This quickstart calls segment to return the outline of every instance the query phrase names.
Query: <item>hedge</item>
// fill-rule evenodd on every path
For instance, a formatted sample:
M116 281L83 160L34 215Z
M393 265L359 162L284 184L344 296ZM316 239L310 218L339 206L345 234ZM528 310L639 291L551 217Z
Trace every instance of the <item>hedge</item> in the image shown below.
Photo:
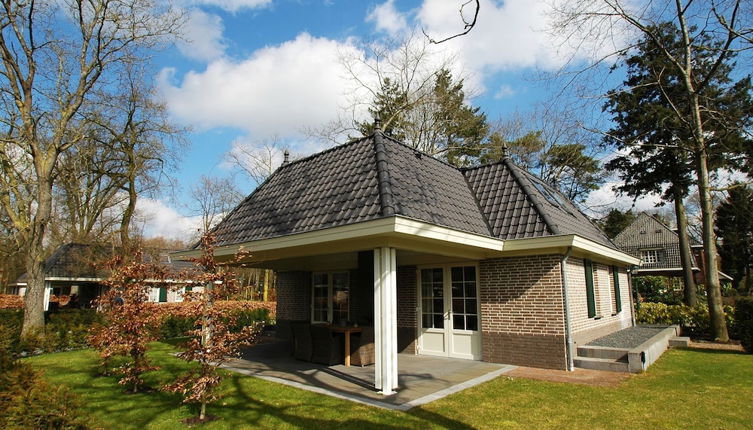
M643 302L636 305L636 324L653 324L680 325L684 334L694 337L710 337L711 327L709 313L707 305L701 304L691 307L684 305L669 305L662 303ZM726 305L724 309L726 317L728 329L731 337L737 337L737 330L735 318L735 308Z
M23 309L23 298L18 295L4 294L0 294L0 310L7 309Z
M737 321L737 333L744 349L749 353L753 353L753 297L746 297L744 298L739 298L736 303L736 312L735 316Z

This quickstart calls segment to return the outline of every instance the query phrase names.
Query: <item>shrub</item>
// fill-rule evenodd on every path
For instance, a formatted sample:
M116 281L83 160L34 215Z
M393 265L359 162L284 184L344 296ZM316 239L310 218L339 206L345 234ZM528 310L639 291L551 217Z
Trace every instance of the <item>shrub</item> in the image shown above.
M264 325L272 323L269 309L265 307L250 306L245 303L263 303L261 302L238 302L240 305L224 305L223 310L228 317L234 320L229 329L234 333L240 332L245 326L254 326L260 322ZM175 313L165 314L158 329L160 339L168 339L188 336L190 331L196 330L196 318L194 317L185 315L186 305L172 306L169 309ZM233 303L231 302L219 302L222 303Z
M655 303L663 303L671 305L677 305L682 303L682 293L673 291L671 287L670 278L659 276L638 276L633 278L633 283L635 291L639 294L643 301Z
M0 309L23 309L23 299L21 296L9 294L0 294Z
M681 325L684 334L694 337L709 337L711 328L709 312L706 304L699 304L693 307L682 305L669 305L662 303L657 303L645 302L636 307L636 324L648 324ZM724 306L728 328L731 334L736 334L735 313L735 309L729 306Z
M70 350L88 347L86 339L89 328L93 325L102 322L103 316L94 310L75 309L46 313L46 323L44 329L31 333L21 340L20 336L23 319L23 310L15 310L5 309L0 311L0 324L8 329L8 333L13 340L12 351L17 354L23 352L29 354Z
M736 305L735 317L737 325L736 330L737 334L743 346L748 353L753 353L753 297L747 297L745 298L738 298Z

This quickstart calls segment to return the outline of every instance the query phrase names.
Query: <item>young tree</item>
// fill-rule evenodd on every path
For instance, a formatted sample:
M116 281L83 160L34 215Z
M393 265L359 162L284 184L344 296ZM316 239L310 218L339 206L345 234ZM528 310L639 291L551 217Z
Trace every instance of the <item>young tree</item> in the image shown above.
M614 40L630 39L636 34L640 40L650 40L668 65L672 66L671 73L678 78L671 90L662 92L676 121L684 125L689 132L689 139L677 142L678 150L688 153L694 163L694 178L700 198L706 277L705 281L709 305L713 338L725 342L729 339L722 305L715 238L710 176L710 161L711 147L718 138L717 129L708 129L706 120L711 116L725 117L704 95L707 87L724 73L724 65L742 46L741 34L749 34L753 17L748 12L746 3L740 0L699 2L675 0L671 6L661 2L651 2L642 7L637 7L631 2L619 0L606 0L595 2L588 0L571 0L554 4L553 29L571 44L588 39L593 46L614 46ZM660 34L662 22L670 22L679 36L668 41ZM711 50L705 59L709 67L697 68L698 51ZM746 127L732 120L725 120L725 130ZM612 59L616 55L627 51L621 46L615 53L599 57ZM656 79L659 89L669 89L661 85L661 79Z
M753 285L753 190L749 187L739 183L733 185L728 191L728 198L719 205L716 211L716 234L721 239L720 254L722 258L722 268L733 277L733 287L741 291L741 281L745 280L746 284L744 290L750 292Z
M123 256L117 256L106 264L111 271L109 278L104 282L108 289L97 301L97 305L105 314L106 323L93 329L90 334L90 342L98 350L106 372L110 357L121 355L129 360L115 371L121 375L119 383L128 386L132 393L138 392L143 386L142 374L157 368L148 362L146 355L149 343L157 340L156 327L160 319L160 314L154 311L153 305L149 299L152 288L166 288L168 275L162 265L142 261L142 251L136 251L131 260L127 262Z
M295 155L291 156L287 148L286 149L276 136L271 138L254 142L234 142L230 151L225 155L225 159L233 165L240 169L243 173L257 185L265 181L284 162L286 152L287 152L289 160L297 158Z
M60 155L86 138L81 127L74 127L83 109L96 102L95 95L98 90L106 90L124 65L137 63L147 58L146 51L176 33L182 22L182 17L167 4L150 0L132 0L128 1L100 0L56 2L23 2L3 0L0 18L0 109L0 122L4 128L0 142L0 204L17 230L21 239L28 247L26 270L29 277L22 331L24 335L43 326L44 276L44 250L52 212L54 173Z
M202 256L194 260L201 272L190 277L196 291L186 292L184 298L188 303L186 311L188 316L196 318L196 329L189 333L192 337L185 345L185 350L177 355L182 359L199 365L163 388L167 391L179 393L184 396L183 402L199 404L200 408L198 419L201 423L208 418L206 412L207 405L218 398L216 390L222 379L222 375L216 370L231 357L238 355L240 346L253 342L261 329L261 323L245 327L236 333L230 329L237 324L235 316L217 308L214 302L238 292L237 278L233 272L219 266L214 258L214 237L210 234L204 234L201 239Z

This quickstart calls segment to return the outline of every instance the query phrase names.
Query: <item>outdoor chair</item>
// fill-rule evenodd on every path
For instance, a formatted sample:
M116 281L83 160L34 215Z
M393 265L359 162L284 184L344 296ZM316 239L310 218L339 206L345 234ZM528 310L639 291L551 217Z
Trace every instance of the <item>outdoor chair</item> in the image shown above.
M307 361L311 361L312 355L312 346L311 327L310 323L298 322L292 324L293 344L293 355L295 359Z
M343 349L341 336L334 335L327 326L319 325L311 325L311 335L313 346L313 353L310 361L322 364L331 365L343 363Z
M374 364L375 358L374 333L374 328L369 326L364 326L359 336L354 337L351 343L351 364L354 365L362 366Z

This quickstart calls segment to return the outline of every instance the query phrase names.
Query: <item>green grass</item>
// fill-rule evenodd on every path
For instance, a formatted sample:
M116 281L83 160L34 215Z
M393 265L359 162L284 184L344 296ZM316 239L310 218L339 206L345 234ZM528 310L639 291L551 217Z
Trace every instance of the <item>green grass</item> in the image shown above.
M740 429L753 427L753 408L749 405L753 395L753 356L736 353L695 350L670 350L646 373L632 377L617 387L607 388L509 378L504 376L408 412L389 411L357 404L233 373L223 384L223 399L209 408L209 413L221 418L201 427L207 429L280 428L343 428L352 429L375 428L446 428L543 429L548 428L617 429L630 427L658 429ZM92 351L77 351L33 357L27 361L43 371L52 382L69 386L81 396L87 410L108 429L184 429L180 421L196 414L191 406L181 405L179 397L157 391L139 394L126 394L113 377L96 377L96 357ZM146 379L149 386L158 387L187 365L171 356L174 347L166 344L155 344L150 356L162 369L148 374Z

